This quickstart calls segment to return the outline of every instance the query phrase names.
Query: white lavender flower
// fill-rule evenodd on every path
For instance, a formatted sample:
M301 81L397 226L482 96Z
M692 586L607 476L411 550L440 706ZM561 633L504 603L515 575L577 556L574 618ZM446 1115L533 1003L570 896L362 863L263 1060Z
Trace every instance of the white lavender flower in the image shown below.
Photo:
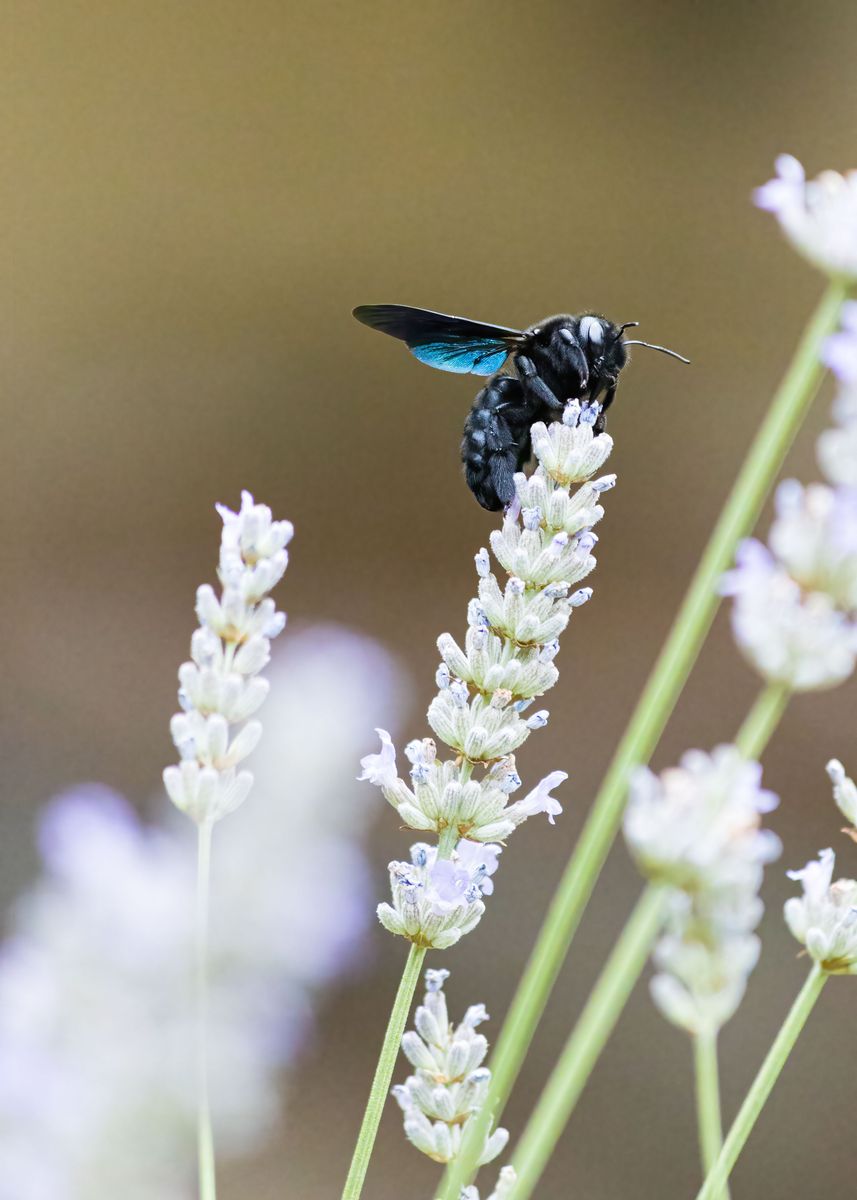
M834 800L840 810L850 824L851 828L844 831L857 842L857 786L854 782L846 773L842 763L834 759L828 762L826 769L833 786L833 792Z
M689 898L680 892L669 896L666 931L657 944L653 957L658 972L651 980L650 991L655 1004L669 1021L692 1035L717 1032L734 1015L744 996L748 978L758 961L760 946L759 938L753 933L728 932L721 928L713 932L709 923L696 917L691 910Z
M407 863L395 861L389 864L392 904L380 903L377 909L378 919L387 930L425 948L447 949L477 925L485 910L482 896L493 892L493 881L489 878L495 872L501 847L494 845L484 845L461 840L448 859L439 859L437 848L420 842L411 847L411 861Z
M447 1163L458 1155L469 1118L484 1105L492 1073L482 1065L488 1049L487 1039L476 1028L489 1017L482 1004L471 1006L457 1027L450 1022L443 987L450 974L445 970L428 970L425 974L426 991L423 1003L415 1012L415 1030L406 1032L402 1040L402 1050L416 1071L404 1083L393 1088L393 1093L404 1115L404 1132L414 1146L436 1162ZM486 1138L478 1163L488 1163L501 1153L508 1141L508 1131L499 1127Z
M194 830L171 808L163 826L145 826L117 795L92 785L58 799L47 811L39 827L44 873L10 914L10 936L0 952L0 1194L7 1200L185 1200L193 1191L192 1143L196 1118L188 965L193 941ZM346 630L325 625L287 638L271 664L272 694L266 716L267 736L253 757L254 803L243 808L218 850L212 897L209 1069L218 1152L225 1160L260 1147L281 1115L281 1074L307 1046L315 993L362 959L369 916L370 879L363 848L373 808L353 802L358 788L341 784L365 735L367 709L390 715L403 706L403 687L384 649ZM316 720L322 704L330 724Z
M835 859L833 849L826 849L821 852L817 861L810 862L801 870L788 872L788 877L803 884L803 897L791 897L784 905L784 916L791 933L805 948L814 961L830 974L857 974L857 880L843 879L832 882Z
M568 777L565 772L552 772L521 800L512 802L510 796L522 786L511 753L491 766L480 782L472 779L462 782L460 769L454 761L442 761L437 758L436 743L431 739L409 742L404 751L411 764L410 786L398 776L395 750L387 731L379 729L381 752L363 757L361 761L363 772L359 778L375 783L408 826L419 830L438 831L451 825L466 833L468 841L488 842L505 839L530 816L545 812L551 824L563 808L550 792Z
M800 585L760 542L748 538L738 548L735 568L724 576L721 587L724 594L733 596L732 625L738 645L755 668L768 680L785 684L795 691L827 688L842 683L853 672L857 655L857 626L853 618L839 609L831 595L820 591L805 592ZM795 560L801 557L799 548L791 547Z
M486 1200L508 1200L512 1196L515 1183L517 1178L515 1170L512 1166L507 1165L500 1169L498 1182L494 1191L488 1196ZM479 1190L475 1185L464 1187L461 1194L461 1200L480 1200Z
M822 359L838 378L839 386L833 407L834 427L823 432L818 439L817 451L819 462L826 476L832 484L857 489L857 300L843 304L840 330L825 341Z
M781 847L773 834L760 828L759 816L775 808L777 796L761 787L761 766L747 761L733 745L720 745L710 754L695 749L683 755L679 766L665 770L659 777L645 767L634 771L624 825L625 839L642 872L654 882L666 883L689 893L711 892L736 887L757 892L764 864L777 856Z
M796 249L813 264L830 276L857 280L857 171L852 170L843 175L833 171L825 171L814 180L807 181L803 166L792 155L780 155L775 162L777 176L754 193L757 206L775 214L784 232Z
M779 856L781 846L774 834L760 828L760 816L775 807L777 797L761 788L761 769L757 763L747 762L734 746L720 746L710 755L695 750L684 755L679 767L664 771L659 777L644 768L634 773L625 821L625 838L643 873L655 884L667 885L665 928L653 955L658 971L651 984L652 998L668 1020L692 1033L715 1032L733 1015L744 994L746 981L758 958L759 943L752 931L762 914L758 893L765 864Z
M776 516L769 535L770 548L792 577L805 591L826 593L842 611L852 614L857 610L857 489L835 489L823 484L813 484L805 487L795 480L786 480L778 487L775 500Z
M857 383L857 300L848 300L842 305L839 330L825 339L822 354L823 361L834 373L842 384Z
M257 504L246 490L238 514L221 505L216 506L223 521L218 575L223 589L219 599L210 584L198 588L196 610L200 623L191 640L191 659L179 668L179 700L182 710L171 719L171 734L182 759L179 765L166 768L163 777L167 792L174 805L197 822L218 820L244 802L252 784L251 772L237 767L255 748L261 734L261 723L251 718L268 694L268 683L258 675L270 659L270 641L284 629L285 617L267 595L281 578L289 561L286 547L294 533L290 521L274 522L269 507Z

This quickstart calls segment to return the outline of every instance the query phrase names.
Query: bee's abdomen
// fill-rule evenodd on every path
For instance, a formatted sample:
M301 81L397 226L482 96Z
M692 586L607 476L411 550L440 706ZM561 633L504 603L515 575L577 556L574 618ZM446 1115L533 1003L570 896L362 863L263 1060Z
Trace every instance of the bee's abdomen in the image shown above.
M476 397L465 423L461 452L467 484L480 504L490 511L499 510L511 500L514 494L514 473L529 456L529 409L520 380L510 376L496 376Z

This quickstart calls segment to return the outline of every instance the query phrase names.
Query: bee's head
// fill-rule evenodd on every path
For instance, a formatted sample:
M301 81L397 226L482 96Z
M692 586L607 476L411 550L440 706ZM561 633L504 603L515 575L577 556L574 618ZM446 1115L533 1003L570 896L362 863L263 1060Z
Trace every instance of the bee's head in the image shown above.
M619 374L628 360L627 345L642 345L659 350L687 362L679 355L662 347L639 341L626 342L623 335L628 328L636 327L639 322L630 322L619 325L596 313L587 313L580 316L563 314L545 319L527 331L527 352L540 372L552 369L556 375L563 376L568 372L583 386L582 390L592 399L615 385Z
M624 330L628 325L618 326L607 319L596 314L586 314L579 319L578 330L578 339L589 364L591 375L610 378L614 382L627 360L627 352L622 336Z
M595 314L587 314L579 319L578 337L590 364L590 396L594 398L603 386L612 386L628 359L627 346L639 345L659 351L686 363L690 360L667 348L636 339L627 341L623 337L625 330L638 327L639 322L628 322L617 325Z

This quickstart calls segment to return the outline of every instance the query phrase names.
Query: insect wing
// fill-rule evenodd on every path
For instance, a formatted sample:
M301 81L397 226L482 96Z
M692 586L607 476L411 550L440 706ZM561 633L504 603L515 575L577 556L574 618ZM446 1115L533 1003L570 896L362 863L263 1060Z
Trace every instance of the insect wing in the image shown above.
M511 350L505 345L498 351L496 342L480 341L452 345L447 342L437 342L410 346L411 353L421 362L439 369L457 373L470 373L482 376L492 375L502 367Z
M432 311L400 305L371 305L356 308L353 315L362 323L405 341L410 351L418 360L436 368L452 372L488 376L500 369L508 356L521 341L523 334L514 329L486 324Z

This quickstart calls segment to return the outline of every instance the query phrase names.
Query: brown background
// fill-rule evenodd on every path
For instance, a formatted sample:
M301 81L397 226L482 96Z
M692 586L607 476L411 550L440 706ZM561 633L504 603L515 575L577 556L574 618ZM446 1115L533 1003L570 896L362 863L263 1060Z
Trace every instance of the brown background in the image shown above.
M492 523L466 495L456 458L460 427L476 383L429 371L349 318L354 303L392 299L519 326L556 310L596 307L691 355L691 369L641 351L629 369L611 422L620 487L608 497L592 605L577 616L565 643L549 729L528 744L520 763L530 780L559 765L571 771L566 814L554 830L535 822L513 839L484 925L449 957L457 1006L483 998L498 1023L555 880L746 445L821 285L747 201L783 148L817 168L854 166L856 9L851 3L486 3L35 3L6 6L13 134L3 153L8 306L3 431L2 894L7 901L32 873L31 828L38 805L62 784L96 776L141 801L155 791L169 745L175 666L185 654L194 586L210 575L217 498L233 502L247 485L299 528L283 601L295 618L334 617L386 639L413 668L421 707L430 698L436 633L462 630L473 555ZM641 987L597 1072L539 1194L544 1200L690 1197L697 1178L687 1043L655 1014ZM223 1172L223 1200L337 1196L403 950L379 932L374 970L328 1007L318 1041L295 1086L282 1138L259 1160ZM735 1172L735 1197L845 1197L854 1182L854 1025L857 985L834 980ZM785 798L773 822L787 844L782 867L797 865L839 836L822 765L834 753L857 768L853 686L794 702L768 755L768 780ZM723 1036L726 1105L731 1115L804 973L778 915L789 886L776 866L766 886L765 954L744 1007ZM615 850L507 1117L518 1130L562 1036L640 886L622 848ZM721 619L655 761L731 737L755 690ZM436 1170L405 1144L390 1106L367 1193L374 1200L429 1195ZM387 860L408 844L388 818L371 846L381 895ZM792 455L790 469L811 478L813 437L826 420L826 395ZM854 850L840 844L842 869L854 873Z

